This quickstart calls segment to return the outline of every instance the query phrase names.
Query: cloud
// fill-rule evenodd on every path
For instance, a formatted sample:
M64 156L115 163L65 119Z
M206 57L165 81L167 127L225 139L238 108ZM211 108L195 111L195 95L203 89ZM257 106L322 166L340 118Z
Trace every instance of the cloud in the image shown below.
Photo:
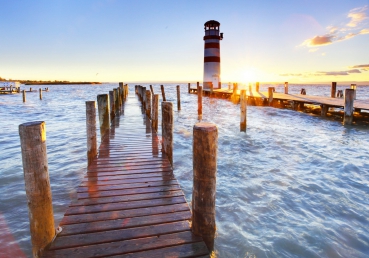
M325 72L319 71L321 72L317 72L317 75L322 75L335 76L342 75L346 76L344 75L348 75L350 74L346 71L339 71Z
M333 43L350 39L358 35L369 34L369 23L368 6L361 7L350 10L347 16L350 19L349 22L342 26L335 26L331 25L327 27L327 33L324 35L318 35L304 41L300 46L310 47L323 46L329 45ZM313 50L308 52L314 52Z
M298 76L296 77L301 76L302 76L304 75L300 73L296 74L290 73L292 74L278 74L281 76Z
M360 73L362 72L358 69L351 69L353 70L349 70L346 72L351 73Z
M350 22L346 25L349 27L356 27L362 22L367 19L368 19L368 14L367 16L366 12L368 8L367 6L363 6L365 7L361 7L353 9L349 12L348 17L350 18Z
M362 72L363 71L369 71L369 64L364 64L362 65L356 65L348 67L350 68L360 68Z

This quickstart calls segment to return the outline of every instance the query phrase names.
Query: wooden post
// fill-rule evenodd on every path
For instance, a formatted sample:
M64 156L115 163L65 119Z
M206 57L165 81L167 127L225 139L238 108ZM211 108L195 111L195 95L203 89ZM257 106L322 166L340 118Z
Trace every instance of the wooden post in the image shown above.
M158 130L158 121L159 103L159 94L154 94L153 97L152 114L152 127L155 131L156 133Z
M154 92L153 87L154 86L150 85L151 94L154 95Z
M344 125L348 125L352 124L353 120L353 115L354 109L353 104L354 106L354 89L345 89L344 96L344 119L343 123Z
M256 82L256 92L259 92L259 82Z
M22 92L23 100L23 102L26 102L26 92L24 89Z
M143 87L142 90L142 102L144 111L146 111L146 87Z
M199 86L200 86L198 81L197 84L197 90Z
M273 90L274 87L268 87L268 100L269 106L272 106L273 98L273 92L274 88Z
M162 142L163 146L162 147L163 151L167 156L172 167L173 167L173 104L170 102L163 101L161 105L162 111Z
M285 82L284 85L284 93L287 94L288 94L289 91L288 86L288 82Z
M247 119L247 101L246 90L241 90L240 97L240 131L246 131Z
M212 250L214 245L214 237L216 229L215 212L216 181L217 165L217 156L218 134L217 125L210 123L201 122L194 125L193 132L193 183L192 206L192 230L194 234L202 236L209 250Z
M188 83L188 92L189 94L191 89L190 86L192 84Z
M231 88L231 82L229 82L228 85L228 90L232 89Z
M354 97L353 97L355 101L356 99L356 93L357 85L355 84L351 84L350 89L353 89L354 91Z
M115 100L114 93L116 92L112 91L109 91L109 95L110 111L110 119L113 120L115 116L115 105L114 98Z
M88 165L90 165L95 157L97 156L97 146L96 125L96 102L94 101L86 101L86 122L87 142L87 155ZM111 90L109 93L112 92Z
M337 82L332 82L331 87L331 98L335 98L336 96L336 88Z
M180 85L178 85L176 86L177 94L177 109L180 110L181 110L180 95Z
M165 86L161 85L161 89L163 101L166 101L165 92L164 87Z
M146 110L146 114L149 119L151 119L151 92L150 90L146 90L146 105L145 103Z
M253 92L252 91L252 85L253 84L249 83L249 93Z
M42 88L39 88L39 99L42 100Z
M97 95L98 110L100 129L100 133L101 139L102 141L104 137L109 131L110 126L109 117L110 112L109 111L109 98L108 94L100 94L102 95Z
M213 86L214 86L212 82L210 84L210 95L214 94L213 93Z
M326 117L328 110L329 106L324 104L322 104L321 107L321 115L322 117Z
M115 88L113 89L114 93L114 98L113 102L114 100L115 114L116 116L119 115L119 107L118 94L118 90Z
M202 86L198 86L198 93L197 91L198 99L198 114L199 116L202 115Z
M32 249L33 257L38 257L42 251L53 239L55 235L54 220L52 202L52 195L50 185L47 156L45 122L41 121L31 122L19 125L19 131L21 146L22 157L26 194L28 203Z

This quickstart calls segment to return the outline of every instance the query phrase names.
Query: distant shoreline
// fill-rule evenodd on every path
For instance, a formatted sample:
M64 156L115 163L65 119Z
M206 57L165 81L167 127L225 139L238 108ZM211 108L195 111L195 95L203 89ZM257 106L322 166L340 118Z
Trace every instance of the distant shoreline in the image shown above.
M27 85L70 85L91 84L103 84L100 82L27 82L22 84Z

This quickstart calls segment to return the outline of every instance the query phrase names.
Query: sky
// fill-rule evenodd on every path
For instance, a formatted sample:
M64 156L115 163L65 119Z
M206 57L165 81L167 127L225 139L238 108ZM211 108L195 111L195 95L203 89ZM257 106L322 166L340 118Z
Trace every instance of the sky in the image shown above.
M220 22L220 31L224 33L224 37L220 44L221 58L221 81L246 83L251 82L277 82L306 83L340 81L354 82L369 81L369 0L252 0L229 0L225 1L191 0L77 0L11 0L0 0L0 77L8 79L89 81L112 82L161 82L178 81L189 82L202 81L203 75L204 43L204 23L209 20L216 20Z

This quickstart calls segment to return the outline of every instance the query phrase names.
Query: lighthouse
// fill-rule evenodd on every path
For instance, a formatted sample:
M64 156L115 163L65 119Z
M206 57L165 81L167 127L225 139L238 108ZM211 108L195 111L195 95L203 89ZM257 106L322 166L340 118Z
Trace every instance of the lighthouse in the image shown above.
M220 23L214 20L209 20L204 25L205 32L204 41L204 66L203 89L210 89L213 84L213 89L221 89L220 68L220 42L223 38L223 33L219 33Z

